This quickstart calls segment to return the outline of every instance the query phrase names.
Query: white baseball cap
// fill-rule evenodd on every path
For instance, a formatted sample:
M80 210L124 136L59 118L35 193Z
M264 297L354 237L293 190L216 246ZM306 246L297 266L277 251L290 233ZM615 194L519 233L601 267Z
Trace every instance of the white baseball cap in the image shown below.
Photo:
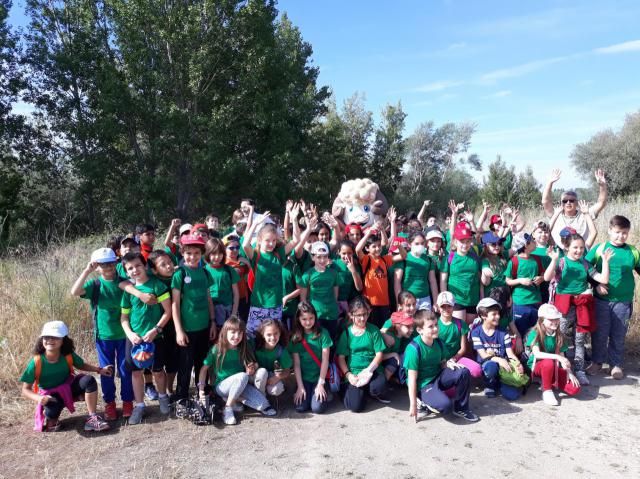
M547 319L561 319L562 315L557 308L557 307L551 304L542 304L538 311L538 316Z
M180 236L185 233L189 233L193 226L191 224L187 223L186 224L182 224L179 229L179 234Z
M321 241L315 241L311 246L311 254L314 255L327 255L329 254L329 250L325 242Z
M480 300L476 307L476 311L478 315L480 315L479 310L479 308L483 307L484 308L489 308L495 306L499 306L501 311L502 310L502 306L495 299L488 297L487 297Z
M63 338L67 336L69 332L68 328L64 322L60 321L51 321L44 324L42 329L41 336L47 336L59 338Z
M437 298L437 305L440 306L446 304L450 305L451 306L455 306L455 300L454 296L451 292L447 291L440 292Z
M116 256L113 250L109 248L100 248L92 252L91 257L91 262L100 264L116 262L117 260Z
M431 239L437 238L443 240L443 236L441 231L434 229L427 232L426 237L425 239L428 241Z

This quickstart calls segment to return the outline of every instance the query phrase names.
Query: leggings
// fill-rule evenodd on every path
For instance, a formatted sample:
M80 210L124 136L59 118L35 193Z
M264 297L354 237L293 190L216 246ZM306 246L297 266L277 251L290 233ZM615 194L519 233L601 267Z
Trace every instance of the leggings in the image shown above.
M218 395L226 400L230 399L239 401L247 406L260 411L270 408L270 404L264 394L255 386L249 384L250 376L245 372L241 372L233 375L225 379L216 385L215 391Z
M74 399L87 393L97 392L97 383L94 377L89 375L79 374L73 380L71 387L72 395ZM50 400L44 405L44 414L49 419L58 419L64 407L64 403L61 396L57 393L53 393Z
M192 369L195 369L195 377L197 378L209 348L209 329L207 328L199 331L187 332L188 342L187 346L178 346L178 364L177 379L176 398L187 398L189 395L189 391L191 380L191 375Z
M568 380L568 376L567 371L560 366L557 361L550 359L543 359L536 362L533 371L533 375L542 378L542 391L552 390L554 387L566 393L571 396L575 395L580 392L580 386L576 386Z

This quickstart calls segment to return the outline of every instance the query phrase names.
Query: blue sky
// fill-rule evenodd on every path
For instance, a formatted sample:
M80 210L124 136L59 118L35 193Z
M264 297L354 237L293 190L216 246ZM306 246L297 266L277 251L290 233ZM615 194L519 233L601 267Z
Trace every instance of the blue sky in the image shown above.
M339 104L357 91L366 95L366 106L377 115L385 104L401 101L407 115L407 136L422 122L432 120L436 123L471 121L478 124L470 152L477 153L485 165L494 160L497 154L520 171L530 164L541 183L553 167L561 167L565 173L558 186L571 187L585 185L569 165L569 154L576 143L583 142L600 129L621 127L626 114L640 109L640 2L633 0L609 2L587 0L575 1L407 0L403 1L359 0L280 0L277 7L288 15L314 49L313 62L320 67L320 83L331 87ZM24 25L23 1L15 0L11 20L14 25Z

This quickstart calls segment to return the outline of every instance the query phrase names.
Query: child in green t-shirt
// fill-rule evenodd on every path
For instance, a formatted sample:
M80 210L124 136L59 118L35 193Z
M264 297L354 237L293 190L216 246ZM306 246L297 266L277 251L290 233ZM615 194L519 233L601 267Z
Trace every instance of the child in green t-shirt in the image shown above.
M397 311L392 313L390 318L391 324L382 335L386 345L382 360L382 364L387 381L390 381L399 370L402 364L403 343L410 340L414 331L413 320L413 316L401 311ZM397 379L401 381L402 377Z
M315 309L311 303L304 301L299 303L292 327L292 334L289 346L292 355L297 389L294 395L294 404L297 412L304 412L310 410L317 415L326 411L328 404L331 399L325 386L326 379L330 358L330 348L334 345L327 330L321 327Z
M228 425L235 425L237 421L234 413L239 413L243 411L243 404L257 410L266 416L275 416L277 413L265 396L259 389L250 383L250 379L256 375L258 368L254 353L246 337L246 327L244 321L236 317L232 316L225 322L220 331L216 345L210 349L199 372L198 388L200 399L204 400L208 392L207 377L211 376L214 390L225 402L225 407L223 411L223 422Z
M545 404L555 406L559 404L553 390L555 388L572 396L580 393L580 383L577 377L572 373L571 362L564 356L568 348L559 327L562 315L555 306L548 304L542 304L538 312L538 323L529 333L526 344L530 353L528 361L528 366L533 375L542 378L542 397Z
M259 367L265 371L263 378L256 375L255 384L262 393L272 396L280 396L285 390L284 380L289 377L291 369L293 365L290 353L287 349L287 340L281 322L273 320L266 320L261 325L256 336L255 342L256 348L256 356Z
M239 300L239 294L238 283L240 279L236 269L226 264L226 247L222 240L216 238L212 238L207 241L205 252L206 269L212 278L213 283L209 291L214 305L215 322L217 327L221 327L229 316L238 316Z
M452 360L446 361L446 349L443 343L438 337L438 320L432 311L422 310L416 313L414 317L414 325L419 335L408 345L405 351L403 365L407 372L408 377L407 381L409 398L409 415L417 421L419 410L423 413L446 413L451 412L455 415L471 422L478 421L478 416L469 409L470 381L470 371ZM455 387L455 395L452 401L444 391Z
M214 308L212 299L210 295L210 289L213 284L213 279L207 270L201 266L201 260L205 250L205 242L198 233L197 235L182 236L181 241L184 265L177 269L172 278L173 319L176 331L176 340L179 347L176 399L186 399L189 395L189 388L191 380L192 370L200 370L209 348L209 342L215 338L217 330L214 315Z
M143 371L134 364L131 355L132 346L145 342L153 342L155 346L154 359L152 368L153 375L159 395L160 411L164 414L169 414L169 399L166 393L166 375L164 369L166 353L164 346L163 329L171 318L171 301L170 294L166 286L158 278L148 276L145 260L141 253L129 253L123 257L123 263L128 276L135 282L135 288L145 293L155 295L157 299L157 304L145 304L137 297L126 292L122 295L121 308L121 323L127 337L125 353L127 366L132 372L132 381L134 396L136 404L128 421L129 424L139 424L142 420L144 413L144 386Z

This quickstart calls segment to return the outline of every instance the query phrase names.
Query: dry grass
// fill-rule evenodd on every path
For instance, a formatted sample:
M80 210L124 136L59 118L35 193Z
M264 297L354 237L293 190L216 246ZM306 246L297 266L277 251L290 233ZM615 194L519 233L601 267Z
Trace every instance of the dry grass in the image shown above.
M79 353L84 358L95 363L95 357L88 303L69 296L69 291L73 282L85 266L91 251L103 244L104 238L91 236L63 246L52 246L26 260L6 258L0 261L0 362L3 366L0 372L0 424L8 424L24 419L31 409L31 405L20 397L18 380L30 356L30 352L44 322L51 320L64 320L69 327ZM598 240L606 239L607 223L610 216L620 214L627 216L636 228L632 232L629 243L637 244L637 227L640 223L640 196L631 200L611 202L597 222L600 233ZM640 281L636 281L635 311L630 326L627 353L640 356ZM542 217L541 211L526 211L525 216L529 224Z

